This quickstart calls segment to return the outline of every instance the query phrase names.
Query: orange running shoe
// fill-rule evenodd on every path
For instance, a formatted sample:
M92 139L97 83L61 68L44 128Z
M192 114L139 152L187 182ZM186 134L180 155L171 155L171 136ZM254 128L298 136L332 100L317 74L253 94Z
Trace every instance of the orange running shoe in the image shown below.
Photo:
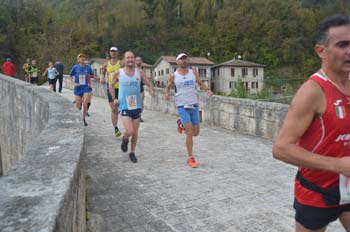
M196 162L194 157L190 157L187 161L187 163L190 167L195 168L199 167L198 166L197 162Z
M181 120L182 119L179 119L175 122L177 122L177 129L178 133L182 134L183 132L183 126Z

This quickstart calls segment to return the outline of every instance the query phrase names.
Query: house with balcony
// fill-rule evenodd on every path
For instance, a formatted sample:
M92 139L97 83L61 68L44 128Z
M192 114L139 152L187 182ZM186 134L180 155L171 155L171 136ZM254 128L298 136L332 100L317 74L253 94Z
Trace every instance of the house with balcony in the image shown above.
M153 68L152 77L153 81L157 87L165 87L167 83L169 76L175 72L177 67L176 61L176 57L174 56L162 56L154 63ZM210 73L210 69L214 64L214 63L206 58L202 57L189 57L189 60L191 67L197 69L199 73L201 79L210 89L211 79Z
M264 69L265 65L255 63L243 60L234 59L220 64L215 65L211 67L211 89L216 93L220 92L223 93L228 94L235 88L237 83L239 79L242 81L245 88L249 94L253 94L258 92L262 90L264 86Z

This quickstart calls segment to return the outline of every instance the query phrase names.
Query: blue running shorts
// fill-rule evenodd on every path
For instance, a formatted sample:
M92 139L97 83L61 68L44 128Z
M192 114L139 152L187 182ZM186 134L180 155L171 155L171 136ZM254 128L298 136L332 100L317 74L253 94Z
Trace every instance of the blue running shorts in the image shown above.
M199 125L199 109L197 104L196 104L192 106L194 107L192 108L185 108L182 106L178 106L177 108L182 124L185 125L189 123L190 123L194 126Z

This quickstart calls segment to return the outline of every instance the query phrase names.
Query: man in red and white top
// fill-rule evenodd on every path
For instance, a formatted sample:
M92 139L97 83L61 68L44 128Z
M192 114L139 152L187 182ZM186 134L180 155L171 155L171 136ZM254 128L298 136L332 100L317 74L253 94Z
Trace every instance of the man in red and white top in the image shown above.
M296 211L296 232L307 231L326 231L327 224L339 218L346 231L350 231L350 184L347 183L350 176L350 83L349 79L350 67L350 17L342 15L335 15L326 18L318 25L317 32L315 51L322 61L321 68L302 85L296 94L290 106L282 128L273 147L273 153L274 157L288 163L299 167L295 183L295 194L294 207Z

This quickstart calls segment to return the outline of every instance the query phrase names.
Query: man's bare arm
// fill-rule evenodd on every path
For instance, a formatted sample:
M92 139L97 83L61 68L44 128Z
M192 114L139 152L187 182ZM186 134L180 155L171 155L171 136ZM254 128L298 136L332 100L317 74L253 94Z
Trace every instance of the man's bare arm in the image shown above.
M170 91L174 83L175 76L173 75L175 74L171 74L168 80L167 85L165 88L164 93L166 99L169 100L170 98Z
M291 104L282 128L273 146L273 157L293 165L318 170L325 170L345 174L343 175L350 176L350 157L337 158L320 155L309 151L297 145L297 142L307 130L317 115L321 115L326 109L326 100L320 86L316 82L309 80L299 90L295 96Z

